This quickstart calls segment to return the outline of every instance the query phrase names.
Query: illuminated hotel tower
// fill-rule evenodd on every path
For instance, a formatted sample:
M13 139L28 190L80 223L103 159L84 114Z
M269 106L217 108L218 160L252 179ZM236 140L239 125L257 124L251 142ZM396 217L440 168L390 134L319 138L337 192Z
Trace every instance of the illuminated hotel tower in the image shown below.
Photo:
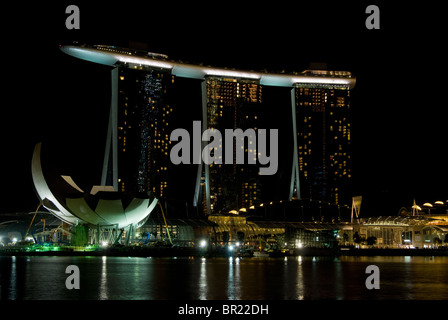
M175 110L168 99L175 78L180 77L201 80L201 94L202 132L210 128L229 129L263 128L267 120L263 115L263 87L269 86L290 88L290 104L286 120L292 124L292 165L288 198L307 198L341 204L349 204L351 172L350 139L350 90L355 86L356 80L348 71L309 70L301 73L285 74L237 70L189 64L169 59L164 55L107 46L61 46L62 51L74 57L112 67L112 101L101 185L121 191L153 191L157 197L165 197L169 185L168 174L171 163L169 156L169 136L174 127L170 127ZM197 206L203 201L206 214L234 209L246 208L258 204L261 186L256 175L259 165L205 165L199 160L194 191L193 205ZM244 156L251 156L251 149L248 145ZM203 141L201 150L209 143Z
M169 182L168 175L168 169L171 165L168 148L170 144L169 137L171 130L169 124L173 117L173 108L169 101L169 92L175 77L165 70L152 67L134 65L118 64L112 71L112 99L107 140L102 179L102 185L112 185L117 191L144 192L152 191L157 198L166 197Z
M351 174L351 162L350 141L351 137L350 110L350 85L343 84L296 83L294 92L297 133L297 157L295 161L298 167L300 186L300 198L306 198L338 204L349 204L351 200L350 190ZM352 77L349 72L342 71L308 70L304 74L327 77Z
M264 119L262 100L262 87L257 80L210 76L205 79L205 100L203 118L207 129L218 129L222 134L227 129L240 129L244 130L252 128L256 131L261 126ZM236 141L233 141L233 164L218 164L204 165L202 176L202 187L200 191L202 195L205 213L227 213L232 210L238 210L242 208L248 209L252 206L261 203L261 185L258 173L259 165L236 164ZM249 157L257 158L257 148L250 142L245 140L244 149L245 160ZM224 142L220 141L219 148L223 149ZM203 188L208 185L209 189Z

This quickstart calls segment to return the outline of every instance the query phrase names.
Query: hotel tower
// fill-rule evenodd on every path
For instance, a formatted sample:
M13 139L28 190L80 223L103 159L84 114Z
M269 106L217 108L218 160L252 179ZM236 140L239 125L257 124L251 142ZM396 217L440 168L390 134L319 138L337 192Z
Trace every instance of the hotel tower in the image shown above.
M285 198L309 199L341 204L350 204L351 159L350 148L351 131L350 112L350 92L356 81L349 71L329 71L321 67L294 74L281 74L208 67L171 60L165 55L109 46L61 46L61 51L78 58L112 67L111 74L112 97L101 185L113 187L115 191L153 192L157 198L166 197L170 184L170 170L173 166L170 160L170 133L175 129L173 125L177 110L172 97L176 95L175 84L178 77L200 80L201 105L196 106L202 115L202 131L213 128L221 130L239 128L243 130L263 128L269 122L263 98L263 92L267 86L290 88L290 104L286 106L288 126L292 128L289 191ZM263 203L258 164L205 164L201 161L197 167L192 204L203 208L205 214L224 213L234 210L246 209ZM257 156L256 149L247 142L244 147L245 158ZM202 141L202 148L209 144Z

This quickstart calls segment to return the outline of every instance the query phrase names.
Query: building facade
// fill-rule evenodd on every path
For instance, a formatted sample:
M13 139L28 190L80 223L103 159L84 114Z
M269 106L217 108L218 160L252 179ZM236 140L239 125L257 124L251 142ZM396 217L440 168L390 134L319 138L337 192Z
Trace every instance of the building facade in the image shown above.
M297 159L299 171L300 191L300 198L306 198L338 204L350 204L351 198L350 184L351 180L351 152L350 89L349 85L333 84L305 83L295 83L295 112L297 127ZM317 70L310 70L304 72L316 75L329 76L350 76L349 72L344 72Z
M201 105L196 106L202 111L202 132L208 129L249 129L268 128L263 101L263 88L267 86L290 88L290 105L284 105L286 112L280 125L292 126L293 143L284 148L292 149L292 158L288 170L291 174L288 198L309 199L338 204L350 204L351 157L350 152L350 90L355 86L356 80L349 72L341 71L311 70L292 74L248 71L189 64L179 61L170 60L167 56L111 46L85 46L60 46L63 52L78 58L112 67L112 101L101 185L114 187L117 191L155 192L156 197L166 197L170 184L170 146L169 135L175 128L171 126L176 110L169 98L177 93L171 91L176 77L200 80ZM262 187L259 177L259 164L209 164L192 162L197 165L197 172L195 176L193 206L198 207L202 204L205 214L221 213L253 207L264 202L260 195ZM248 142L243 146L245 161L259 157L258 150ZM234 159L236 153L234 141L233 148ZM202 149L208 144L202 141Z
M258 128L263 127L264 115L262 101L262 87L257 80L216 77L206 77L206 111L207 129L218 129L223 135L226 129L239 129L243 130L252 129L256 132ZM204 201L204 211L208 213L226 213L230 211L253 206L261 203L261 184L258 174L259 168L258 164L248 164L249 157L257 159L257 146L251 141L244 141L244 164L237 164L236 158L237 148L235 138L233 144L233 164L225 164L223 159L223 164L208 164L208 177L204 168L204 182L209 183L209 196L206 187L202 189L204 197L210 198L210 202ZM226 151L224 145L224 141L220 141L219 151L223 156Z
M112 80L113 92L108 139L104 163L103 178L105 185L116 185L116 190L123 192L140 193L153 192L157 198L162 198L167 196L169 185L168 169L171 165L169 149L171 143L169 137L173 129L170 124L174 114L174 110L170 97L175 78L167 70L138 66L130 67L123 64L112 70Z

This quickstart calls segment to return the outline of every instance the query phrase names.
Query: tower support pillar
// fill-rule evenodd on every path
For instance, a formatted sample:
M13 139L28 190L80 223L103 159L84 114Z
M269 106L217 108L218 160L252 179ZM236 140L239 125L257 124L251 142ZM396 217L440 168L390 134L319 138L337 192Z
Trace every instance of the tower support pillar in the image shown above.
M291 90L291 102L293 135L293 150L292 167L290 184L289 199L292 199L295 195L299 200L301 197L300 187L299 174L298 159L297 130L296 109L295 88L294 86Z

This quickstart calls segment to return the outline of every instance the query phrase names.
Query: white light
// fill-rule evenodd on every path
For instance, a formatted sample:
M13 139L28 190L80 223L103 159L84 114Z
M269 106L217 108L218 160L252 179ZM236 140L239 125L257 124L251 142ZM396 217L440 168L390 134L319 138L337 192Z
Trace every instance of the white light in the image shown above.
M17 238L13 238L12 241L14 243L18 242L17 241Z
M133 57L129 57L120 55L116 55L115 58L121 62L144 65L154 67L156 67L168 69L172 69L173 67L174 66L170 64L165 62L149 59L145 59Z
M102 247L105 247L109 244L107 242L103 241L101 244Z
M226 77L243 78L255 79L259 79L261 78L259 74L253 73L240 71L236 71L219 69L204 69L205 74L210 76L222 76Z
M352 78L317 76L306 76L283 74L272 74L261 72L221 69L217 68L186 64L179 62L170 62L147 58L133 56L129 56L130 53L117 54L96 49L80 48L69 46L67 47L63 46L63 51L78 58L108 65L114 65L117 60L126 63L156 67L167 69L171 69L174 75L190 78L202 79L204 75L221 77L253 79L260 80L260 84L271 86L284 86L289 87L294 85L294 83L311 83L334 85L344 85L353 87L356 79ZM154 57L167 57L161 54L152 54Z
M229 251L233 251L234 250L234 246L232 245L231 244L228 248Z
M207 246L207 244L206 240L201 240L200 243L200 247L203 248Z
M238 247L242 244L240 242L236 242L236 246Z
M293 78L292 81L294 83L310 83L329 84L334 84L349 85L351 81L347 80L338 78L331 78L327 77L323 78L311 77L296 77L298 78Z

